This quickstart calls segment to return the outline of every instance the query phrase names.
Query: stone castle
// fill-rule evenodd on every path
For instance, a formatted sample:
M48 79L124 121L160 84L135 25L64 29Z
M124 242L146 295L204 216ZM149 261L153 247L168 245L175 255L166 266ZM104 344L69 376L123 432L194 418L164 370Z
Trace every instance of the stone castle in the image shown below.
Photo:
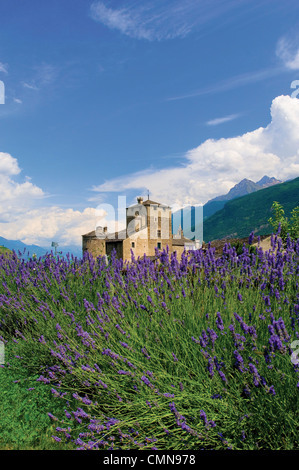
M135 258L141 257L145 255L149 257L155 257L155 253L156 249L161 250L168 248L169 252L176 252L179 259L185 250L193 250L199 248L198 242L196 242L184 237L183 231L180 227L176 235L172 235L172 212L169 206L148 199L144 201L142 197L137 197L137 204L126 208L126 228L114 233L109 233L107 227L98 227L94 230L82 236L82 243L83 253L87 251L91 253L94 257L109 255L115 250L118 258L129 261L133 252Z

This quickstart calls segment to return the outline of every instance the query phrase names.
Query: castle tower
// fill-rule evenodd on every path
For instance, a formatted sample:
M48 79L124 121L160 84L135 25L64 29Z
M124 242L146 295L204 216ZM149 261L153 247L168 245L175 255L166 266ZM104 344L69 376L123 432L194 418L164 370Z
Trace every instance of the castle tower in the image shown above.
M127 255L127 249L131 249L136 257L141 256L145 253L149 256L155 256L155 251L157 247L160 251L168 246L170 252L172 249L172 231L171 208L166 205L158 203L149 199L144 201L142 197L137 197L137 204L136 204L127 208L127 234L130 244L125 239L124 246L124 254Z

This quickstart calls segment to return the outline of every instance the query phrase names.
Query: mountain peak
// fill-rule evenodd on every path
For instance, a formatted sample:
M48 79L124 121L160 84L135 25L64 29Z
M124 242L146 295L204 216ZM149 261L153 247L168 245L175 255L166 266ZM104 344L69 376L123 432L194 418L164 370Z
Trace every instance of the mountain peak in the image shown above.
M264 187L273 186L271 185L282 183L282 181L278 180L274 177L270 177L266 175L265 174L256 184L264 188Z
M217 198L212 199L212 201L227 201L241 196L246 195L259 189L261 188L257 185L257 184L250 180L246 178L242 180L229 190L229 191L226 195L215 197Z
M283 182L278 180L274 177L270 177L265 175L256 183L251 180L247 178L243 178L240 182L230 189L228 193L224 195L218 196L208 201L204 206L204 218L209 217L222 208L226 202L239 197L245 196L249 194L257 191Z

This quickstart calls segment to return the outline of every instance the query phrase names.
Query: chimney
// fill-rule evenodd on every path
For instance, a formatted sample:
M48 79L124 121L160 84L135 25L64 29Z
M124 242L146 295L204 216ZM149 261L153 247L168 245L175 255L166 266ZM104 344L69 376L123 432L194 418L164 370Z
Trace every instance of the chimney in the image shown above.
M143 197L137 197L137 200L138 204L142 204L143 202Z

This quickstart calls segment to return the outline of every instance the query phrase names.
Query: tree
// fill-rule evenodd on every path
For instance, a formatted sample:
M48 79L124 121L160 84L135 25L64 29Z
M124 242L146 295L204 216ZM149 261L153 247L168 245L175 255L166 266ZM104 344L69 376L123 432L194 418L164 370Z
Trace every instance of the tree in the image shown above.
M291 216L290 221L286 216L285 218L285 213L282 205L278 202L274 201L271 209L274 213L274 217L269 218L268 222L271 224L275 232L279 234L281 238L285 241L288 235L293 239L297 239L299 236L299 206L295 207L291 212Z
M291 212L291 221L290 234L291 238L296 239L298 239L299 237L299 206L296 206Z

